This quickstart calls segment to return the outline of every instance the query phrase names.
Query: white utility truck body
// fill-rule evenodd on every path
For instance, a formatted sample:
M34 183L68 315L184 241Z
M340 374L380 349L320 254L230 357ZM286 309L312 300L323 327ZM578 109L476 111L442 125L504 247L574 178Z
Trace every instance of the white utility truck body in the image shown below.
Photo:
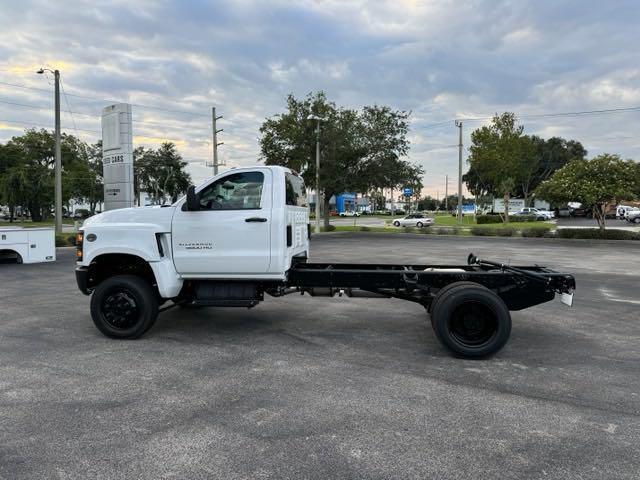
M112 210L87 219L78 234L76 278L80 291L91 296L91 316L97 328L106 335L115 338L138 338L152 327L163 304L170 302L164 309L175 307L254 307L264 300L264 294L277 297L296 292L313 296L341 295L382 298L399 298L421 304L430 312L432 325L439 340L456 354L468 357L483 357L499 351L508 339L511 327L510 310L518 310L552 300L557 292L571 297L575 284L573 277L538 266L513 267L480 260L470 254L467 266L308 263L310 233L309 214L304 183L301 177L287 168L276 166L257 166L226 171L208 180L198 188L189 187L186 197L169 206Z
M52 262L56 260L55 251L55 237L54 230L49 228L4 228L0 227L0 257L11 256L15 256L18 263L26 263L24 264L47 262Z

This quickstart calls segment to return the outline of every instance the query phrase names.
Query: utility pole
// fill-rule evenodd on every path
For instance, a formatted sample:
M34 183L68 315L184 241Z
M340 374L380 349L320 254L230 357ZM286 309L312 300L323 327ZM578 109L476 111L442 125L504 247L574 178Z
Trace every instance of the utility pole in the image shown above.
M317 121L316 136L316 169L315 173L316 187L315 217L315 232L320 234L320 204L321 200L320 189L320 121L321 121L318 117Z
M449 184L448 177L448 173L445 177L446 181L445 190L445 211L449 212L448 211L448 182Z
M52 70L48 68L41 68L35 73L43 74L47 71L53 73L55 82L54 93L54 106L55 128L55 163L54 167L55 177L55 234L62 233L62 188L61 165L61 137L60 114L60 73L58 69Z
M218 174L218 169L219 165L218 160L217 147L224 144L224 142L217 143L217 134L223 131L223 129L217 129L216 121L223 118L223 116L216 116L216 108L212 106L212 124L213 146L213 170L214 176Z
M459 142L458 146L459 152L459 159L458 184L458 199L457 218L457 222L460 223L462 222L462 204L463 200L462 191L462 158L463 152L462 133L463 135L462 129L463 125L462 121L456 120L455 124L459 130Z
M61 136L60 113L60 73L58 69L54 70L55 88L55 232L58 234L62 233L62 188L61 165Z

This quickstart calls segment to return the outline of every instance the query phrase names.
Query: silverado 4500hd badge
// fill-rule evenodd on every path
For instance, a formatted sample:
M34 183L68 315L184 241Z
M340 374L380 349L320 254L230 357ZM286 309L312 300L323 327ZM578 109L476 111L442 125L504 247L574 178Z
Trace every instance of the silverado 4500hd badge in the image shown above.
M199 250L212 249L213 247L211 242L191 242L187 243L178 243L178 246L188 250Z

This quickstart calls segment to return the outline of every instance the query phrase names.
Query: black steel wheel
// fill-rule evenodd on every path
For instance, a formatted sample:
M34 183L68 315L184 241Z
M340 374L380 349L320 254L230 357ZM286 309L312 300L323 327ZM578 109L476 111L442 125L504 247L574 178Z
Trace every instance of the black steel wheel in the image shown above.
M94 324L104 335L114 338L129 339L138 338L148 330L155 323L158 313L158 301L157 296L150 285L142 278L130 275L119 275L107 279L98 285L91 298L91 314Z
M511 318L508 308L499 296L482 285L465 282L460 282L449 286L434 303L431 312L431 322L437 337L443 345L457 355L468 358L482 358L493 354L500 350L507 342L511 331Z

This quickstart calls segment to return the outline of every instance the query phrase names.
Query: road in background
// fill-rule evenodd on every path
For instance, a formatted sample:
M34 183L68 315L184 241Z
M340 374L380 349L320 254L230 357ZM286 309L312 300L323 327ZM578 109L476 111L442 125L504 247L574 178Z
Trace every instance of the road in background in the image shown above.
M400 300L323 298L294 295L266 301L254 309L168 310L141 341L116 341L105 338L92 326L88 310L89 299L77 291L73 275L73 249L58 250L58 263L35 265L0 265L0 479L63 478L222 478L226 479L275 478L475 479L480 478L637 479L640 436L640 326L639 307L640 265L636 243L510 238L474 238L415 235L323 234L312 238L312 261L463 263L469 253L514 264L543 263L576 275L578 288L572 310L556 301L513 314L512 339L500 353L485 362L455 359L437 343L422 306Z

